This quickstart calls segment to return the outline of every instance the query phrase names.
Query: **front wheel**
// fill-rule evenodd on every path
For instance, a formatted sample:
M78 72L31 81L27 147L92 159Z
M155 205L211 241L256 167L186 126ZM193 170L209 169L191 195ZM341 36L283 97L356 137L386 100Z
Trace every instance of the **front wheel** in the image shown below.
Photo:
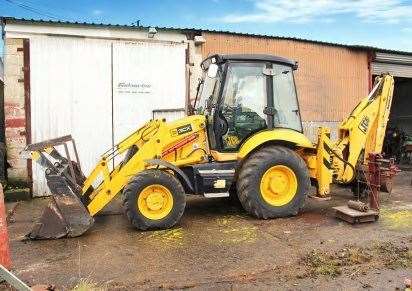
M247 212L256 217L265 219L270 218L292 216L297 214L304 204L305 198L310 186L310 182L309 173L306 164L300 156L290 149L279 146L270 146L261 149L251 155L244 163L241 168L237 182L237 190L239 199L243 207Z
M184 211L186 203L186 199L184 189L180 182L172 174L159 170L146 170L133 177L123 190L123 205L126 215L129 220L136 228L141 230L154 229L160 229L169 228L175 225L180 219Z

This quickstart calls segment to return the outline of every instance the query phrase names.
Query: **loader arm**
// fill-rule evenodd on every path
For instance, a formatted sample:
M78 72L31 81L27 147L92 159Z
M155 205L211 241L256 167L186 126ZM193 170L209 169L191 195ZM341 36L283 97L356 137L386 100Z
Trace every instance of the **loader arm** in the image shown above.
M168 162L174 166L179 166L203 162L205 162L206 144L205 121L203 116L192 116L170 124L160 120L155 120L151 121L115 146L104 154L99 162L83 184L82 191L82 200L92 217L97 213L113 199L125 186L130 179L138 173L149 167L154 167L148 163L150 159L162 159ZM130 154L111 171L109 167L111 159L127 151L131 151ZM182 131L178 134L176 128L182 128L186 126L191 130L186 132ZM101 182L95 189L92 185L97 183ZM193 143L197 145L194 149Z
M100 210L118 193L125 184L124 177L121 172L125 171L124 167L125 161L120 163L110 172L110 162L116 157L121 155L135 146L137 151L146 141L150 141L151 137L156 134L161 124L157 121L153 121L148 123L131 134L115 146L104 153L99 161L84 182L82 188L82 201L86 206L92 216L96 214ZM142 170L143 164L143 159L135 163L136 171ZM99 185L95 189L94 187L95 183Z

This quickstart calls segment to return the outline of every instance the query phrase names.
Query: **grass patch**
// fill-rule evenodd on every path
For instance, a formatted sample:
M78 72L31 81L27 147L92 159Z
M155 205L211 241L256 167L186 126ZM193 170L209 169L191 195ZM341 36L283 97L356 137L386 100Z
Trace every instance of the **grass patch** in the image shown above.
M382 257L384 266L391 269L403 268L412 267L412 250L406 246L397 246L392 243L388 242L383 242L385 243L375 244L373 247L375 254Z
M394 209L382 208L380 212L381 219L384 225L389 228L391 229L398 230L408 230L408 229L412 230L412 210L409 205L409 207Z
M310 267L310 274L313 276L324 275L332 277L336 277L342 273L342 267L355 265L362 264L368 262L372 259L372 255L366 250L361 248L349 246L333 253L327 253L317 250L310 252L304 259L306 265Z
M396 245L391 242L385 242L381 243L376 243L371 246L366 248L349 245L337 251L333 252L318 250L313 250L302 258L308 270L310 276L315 277L322 275L332 277L336 277L348 270L350 270L352 275L356 274L362 269L363 272L368 269L375 268L375 269L384 268L394 269L401 268L407 268L412 266L412 250L404 245Z

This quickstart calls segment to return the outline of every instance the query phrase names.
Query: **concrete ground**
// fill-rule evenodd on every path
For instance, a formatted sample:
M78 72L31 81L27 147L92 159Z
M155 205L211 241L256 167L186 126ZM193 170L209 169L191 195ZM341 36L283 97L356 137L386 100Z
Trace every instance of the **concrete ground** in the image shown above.
M94 225L83 237L50 241L28 241L22 240L29 230L34 219L40 216L42 208L48 200L40 199L18 204L9 227L14 273L29 284L53 284L60 290L72 289L76 285L100 287L108 290L165 289L226 290L236 289L287 290L320 289L355 290L371 289L378 290L404 289L404 279L412 277L412 173L404 172L396 177L393 195L382 194L382 206L381 217L377 222L358 225L350 225L335 218L331 206L341 205L352 196L348 190L335 187L333 200L321 202L308 198L303 212L296 217L271 220L258 220L251 217L225 199L208 199L193 197L188 198L187 209L178 226L169 230L141 232L132 228L121 212L118 203L114 202L104 214L97 217Z

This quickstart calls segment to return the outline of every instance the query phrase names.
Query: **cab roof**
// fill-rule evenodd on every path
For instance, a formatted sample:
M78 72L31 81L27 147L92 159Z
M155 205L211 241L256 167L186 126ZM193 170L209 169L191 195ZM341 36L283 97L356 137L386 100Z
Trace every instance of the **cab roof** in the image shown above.
M216 63L223 63L227 61L243 61L268 62L282 64L293 67L293 69L297 69L298 62L283 57L266 54L224 54L226 55L220 54L216 54L208 57L202 63L202 67L207 67L211 60L214 59Z

